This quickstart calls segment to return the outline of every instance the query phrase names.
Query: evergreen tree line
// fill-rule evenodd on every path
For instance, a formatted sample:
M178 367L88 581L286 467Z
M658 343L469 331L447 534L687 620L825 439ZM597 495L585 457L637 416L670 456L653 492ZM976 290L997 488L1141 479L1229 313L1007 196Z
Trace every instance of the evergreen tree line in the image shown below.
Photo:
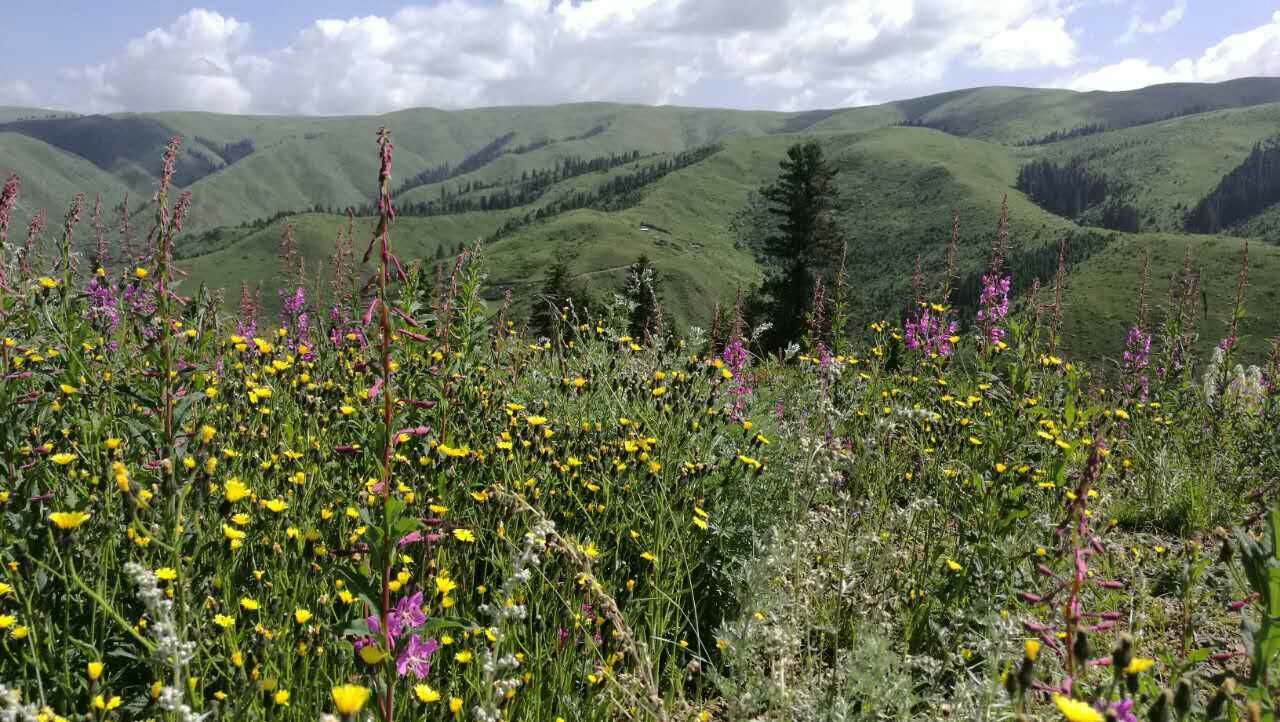
M233 143L219 143L213 140L199 136L194 136L194 141L214 151L225 161L226 165L230 165L252 154L255 150L255 145L253 139L245 138Z
M1012 144L1017 147L1028 147L1049 144L1057 142L1106 132L1111 127L1100 123L1092 123L1065 130L1056 130L1039 137L1018 141Z
M1117 231L1136 232L1141 229L1141 216L1137 208L1126 202L1127 188L1099 174L1091 172L1085 160L1078 156L1062 164L1043 159L1028 163L1020 169L1015 186L1042 208L1059 216Z
M588 139L602 134L607 130L608 126L607 124L597 124L583 133L576 135L567 136L563 141L572 141Z
M542 148L552 143L552 139L548 138L541 138L522 145L511 148L507 152L511 154L525 154Z
M641 168L634 172L615 175L593 190L585 191L575 191L522 216L509 219L493 234L486 240L492 242L532 223L569 211L585 208L614 211L629 207L637 203L639 190L672 172L677 171L706 159L723 149L720 144L712 144L680 152L669 158Z
M427 217L477 211L505 210L529 204L540 198L544 192L558 182L582 175L607 170L634 162L640 157L639 151L633 151L586 159L575 156L559 159L553 169L524 170L519 181L499 181L488 183L478 180L472 180L453 189L441 187L439 199L414 203L405 203L397 205L397 213L404 216ZM491 188L501 188L497 191L481 195L471 194ZM373 206L364 206L360 214L373 214Z
M405 179L392 193L394 197L420 186L444 181L465 174L482 167L503 154L503 150L515 137L515 132L510 132L494 139L480 149L466 156L456 167L447 162L421 172Z
M1044 159L1030 162L1020 168L1015 186L1033 200L1037 205L1054 214L1073 219L1085 211L1101 204L1107 200L1109 190L1113 190L1104 176L1091 172L1085 162L1079 158L1074 158L1063 165Z
M1190 232L1217 233L1223 229L1247 220L1280 200L1280 136L1263 143L1257 143L1244 161L1224 176L1215 188L1186 213L1183 227Z

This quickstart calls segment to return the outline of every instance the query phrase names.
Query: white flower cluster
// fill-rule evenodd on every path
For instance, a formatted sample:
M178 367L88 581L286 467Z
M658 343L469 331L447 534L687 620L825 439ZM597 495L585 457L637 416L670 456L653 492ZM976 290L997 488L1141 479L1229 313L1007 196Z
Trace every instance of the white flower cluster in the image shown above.
M1267 394L1262 370L1257 366L1252 365L1246 368L1238 363L1233 369L1226 369L1226 352L1221 348L1216 348L1202 378L1202 393L1207 404L1222 410L1240 412L1258 412Z
M167 598L156 577L152 572L136 562L130 562L125 565L125 571L133 580L138 589L137 596L143 604L152 620L149 626L150 634L156 643L154 655L157 660L169 666L177 668L184 666L194 658L195 644L183 640L178 632L173 612L173 602Z
M512 559L512 572L507 575L498 591L499 604L482 604L479 611L493 620L495 625L483 630L483 636L490 640L490 645L479 650L479 661L490 695L488 699L473 708L473 717L479 722L499 722L503 719L501 705L522 683L518 675L503 677L519 668L519 661L510 653L498 654L497 650L506 637L501 625L505 622L523 620L527 613L524 605L515 603L514 598L518 587L527 583L532 576L532 570L540 566L548 538L555 530L554 522L539 516L533 527L525 534L519 551Z
M35 722L39 719L43 719L35 705L22 703L21 691L0 684L0 722Z
M200 722L210 716L211 712L198 715L188 706L184 703L182 692L171 684L161 688L157 700L159 707L171 713L178 722Z

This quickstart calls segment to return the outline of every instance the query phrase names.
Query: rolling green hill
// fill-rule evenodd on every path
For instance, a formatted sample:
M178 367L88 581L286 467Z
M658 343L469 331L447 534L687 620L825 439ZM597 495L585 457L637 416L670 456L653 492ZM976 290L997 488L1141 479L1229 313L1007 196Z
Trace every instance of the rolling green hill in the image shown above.
M102 193L110 208L128 191L139 214L154 185L164 144L172 134L184 137L176 181L194 194L186 238L177 251L191 283L224 288L230 304L242 283L263 286L266 305L275 307L278 239L289 221L311 277L320 278L347 210L368 207L377 170L372 138L381 124L394 129L396 205L414 212L444 197L487 205L495 194L519 194L535 178L553 178L514 207L398 218L394 244L406 260L450 255L461 243L489 242L491 298L508 289L526 311L551 260L566 257L578 279L600 299L608 299L637 255L650 255L660 273L666 310L680 324L706 324L711 308L758 281L761 270L741 239L748 198L772 179L788 146L815 137L839 172L838 219L845 234L852 308L859 321L890 314L902 306L917 257L931 282L941 278L953 211L960 215L960 275L970 286L985 263L1003 196L1008 195L1013 256L1023 265L1014 287L1026 290L1035 274L1048 281L1059 243L1065 240L1073 263L1065 325L1067 346L1089 357L1116 353L1135 301L1138 248L1151 248L1157 294L1188 243L1203 269L1210 320L1205 337L1219 332L1243 238L1252 238L1256 269L1274 261L1275 208L1233 228L1234 238L1180 235L1181 215L1280 125L1280 78L1250 78L1216 84L1173 84L1116 94L1022 88L978 88L860 108L778 113L596 103L457 111L411 109L381 116L291 117L172 113L77 116L24 108L0 108L0 173L19 172L24 179L18 222L42 206L57 218L75 192ZM1141 216L1141 235L1087 228L1039 208L1014 187L1020 165L1039 158L1064 163L1078 158L1117 186ZM1259 337L1280 332L1280 317L1267 313L1246 320L1246 333ZM699 147L710 154L677 171L649 172ZM602 170L561 172L569 159L579 164L612 156L624 161ZM1259 269L1252 291L1269 300L1275 290ZM371 219L356 218L357 246L368 236ZM628 181L625 193L607 185Z

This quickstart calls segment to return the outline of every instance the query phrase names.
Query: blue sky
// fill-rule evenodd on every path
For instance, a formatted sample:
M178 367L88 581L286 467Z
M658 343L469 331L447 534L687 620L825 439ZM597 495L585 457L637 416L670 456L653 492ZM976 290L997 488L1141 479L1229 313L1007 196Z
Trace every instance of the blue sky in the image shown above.
M1118 90L1161 82L1216 81L1248 75L1280 75L1280 3L1239 0L783 0L436 0L423 3L241 0L187 6L155 0L109 3L51 0L40 3L16 3L5 9L7 51L0 78L0 103L100 112L189 109L226 112L329 114L382 112L413 106L460 107L597 100L770 109L794 109L858 105L971 86L1000 84Z

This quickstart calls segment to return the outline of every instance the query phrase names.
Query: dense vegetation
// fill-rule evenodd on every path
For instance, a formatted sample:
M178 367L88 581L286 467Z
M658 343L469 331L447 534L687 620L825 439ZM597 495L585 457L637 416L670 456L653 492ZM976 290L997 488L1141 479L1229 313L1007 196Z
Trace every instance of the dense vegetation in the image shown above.
M1280 140L1272 139L1265 144L1257 143L1248 157L1238 166L1223 177L1214 190L1188 211L1185 223L1187 230L1204 233L1216 233L1226 227L1243 223L1280 201Z
M1060 351L1065 273L1024 303L1010 302L1011 222L1004 208L986 257L972 319L953 307L953 273L916 272L905 317L842 329L841 300L812 283L805 327L787 330L782 354L767 354L740 304L707 330L670 331L649 258L630 265L626 295L585 311L558 293L572 281L562 268L543 315L526 327L507 302L492 308L482 301L488 250L464 250L437 273L397 253L389 135L379 134L378 216L366 236L350 225L339 238L324 295L303 276L291 227L279 241L280 311L269 319L249 295L232 317L206 289L179 284L171 258L193 199L172 186L178 139L166 150L147 249L129 259L76 200L57 232L9 228L23 185L12 176L0 192L0 510L0 713L14 719L481 719L1063 719L1273 719L1280 682L1280 509L1280 436L1280 339L1262 366L1241 365L1250 256L1238 265L1230 324L1209 359L1196 356L1193 340L1205 330L1201 276L1187 255L1164 295L1144 270L1116 374L1110 379ZM824 185L837 175L817 149L794 145L779 168L767 249L832 239ZM92 257L78 253L75 238L87 224L96 238ZM962 255L954 230L944 256Z
M1059 164L1046 160L1030 163L1020 168L1016 184L1017 189L1025 193L1040 206L1053 213L1070 218L1075 218L1087 210L1103 203L1114 189L1109 187L1106 177L1091 171L1084 159L1076 158L1065 164Z

